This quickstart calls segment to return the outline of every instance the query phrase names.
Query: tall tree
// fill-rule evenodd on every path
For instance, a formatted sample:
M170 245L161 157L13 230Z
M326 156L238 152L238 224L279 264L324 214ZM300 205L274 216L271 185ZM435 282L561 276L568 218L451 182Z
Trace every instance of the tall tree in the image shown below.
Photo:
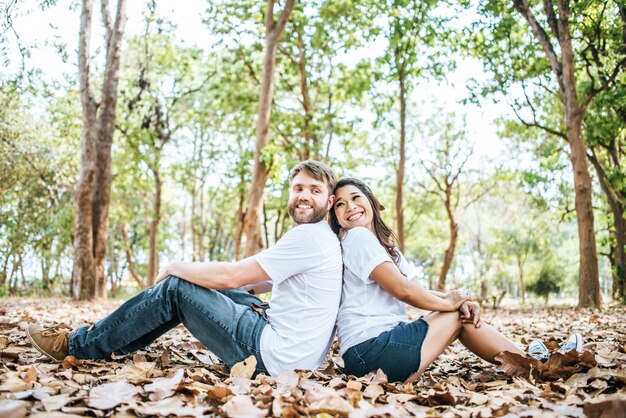
M594 168L607 203L612 221L612 225L609 229L610 235L608 257L612 267L613 281L613 296L626 304L626 174L623 161L626 156L626 106L623 101L623 89L620 87L604 92L594 101L585 118L585 125L589 147L587 155Z
M158 15L154 5L152 5L146 18L146 27L144 35L130 40L127 54L129 63L128 70L133 80L124 85L123 121L117 125L136 159L149 170L153 183L148 237L149 243L148 263L145 284L150 287L154 282L158 269L159 261L157 245L160 225L162 218L162 196L164 184L163 163L164 150L182 128L191 125L192 114L189 110L196 108L194 97L198 94L215 71L211 66L200 62L201 52L194 48L180 48L175 45L166 20Z
M247 209L244 218L243 230L246 237L245 255L250 256L257 252L262 246L261 223L263 207L263 198L265 185L269 174L267 162L263 158L263 150L268 144L270 136L270 120L274 83L276 56L280 37L284 30L297 0L287 0L277 21L274 17L274 0L268 0L265 15L265 53L263 63L263 71L260 89L258 113L256 124L256 139L252 177L249 188Z
M438 290L445 290L446 280L453 261L459 235L458 216L457 212L463 198L468 201L463 205L466 207L481 197L486 192L486 188L480 187L480 191L474 191L466 196L462 196L462 187L472 189L472 183L462 184L463 176L467 176L469 170L466 165L473 152L473 148L466 138L465 125L458 129L455 124L452 114L441 120L434 119L429 122L430 126L429 139L436 137L431 146L431 155L420 160L420 164L427 174L428 182L418 182L420 187L440 200L444 207L448 222L449 239L439 274L439 278L436 286Z
M398 106L399 136L397 144L397 156L395 166L395 229L400 249L404 252L405 232L404 209L404 193L406 166L407 121L407 102L417 79L428 74L440 77L448 63L442 62L444 48L440 47L450 38L450 30L444 26L447 19L433 12L438 6L442 6L445 2L440 0L388 0L376 2L374 8L378 14L386 17L382 21L380 29L389 44L380 60L386 68L383 72L386 82L398 85L394 87L395 102Z
M101 0L101 12L105 35L105 44L106 57L99 103L93 92L90 52L93 0L83 0L79 36L78 64L80 96L82 107L83 125L81 139L80 172L75 194L73 297L79 299L106 298L106 287L105 264L107 247L108 217L111 188L111 151L115 126L121 47L126 20L126 0L118 0L115 15L115 21L111 21L108 0Z
M506 91L513 84L522 84L525 105L515 102L513 108L521 122L530 127L542 129L549 134L565 140L569 147L569 157L573 173L579 242L579 306L599 306L601 302L592 200L592 185L586 156L587 144L583 135L583 119L589 105L597 94L613 85L618 75L624 70L625 56L618 54L607 59L593 59L594 53L607 38L606 28L615 25L605 24L607 20L619 24L620 6L617 2L575 2L572 8L569 0L546 0L542 2L525 0L514 0L509 4L488 0L481 3L480 13L487 18L482 24L487 28L476 36L477 45L486 67L494 73L496 89ZM542 103L532 99L533 92L547 93L558 97L561 106L562 124L556 126L547 124L541 119ZM581 42L573 41L577 33L585 33L592 36L583 37ZM530 118L520 111L523 107L529 110ZM528 82L535 83L534 88L529 88ZM522 17L525 25L520 22L516 16Z

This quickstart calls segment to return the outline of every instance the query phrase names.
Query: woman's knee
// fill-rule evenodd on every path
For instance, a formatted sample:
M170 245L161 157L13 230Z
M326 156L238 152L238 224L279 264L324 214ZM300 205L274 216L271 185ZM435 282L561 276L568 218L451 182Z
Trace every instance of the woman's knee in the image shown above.
M449 329L454 329L460 331L463 324L460 317L458 311L452 312L434 312L428 315L424 318L428 323L430 327L444 326Z

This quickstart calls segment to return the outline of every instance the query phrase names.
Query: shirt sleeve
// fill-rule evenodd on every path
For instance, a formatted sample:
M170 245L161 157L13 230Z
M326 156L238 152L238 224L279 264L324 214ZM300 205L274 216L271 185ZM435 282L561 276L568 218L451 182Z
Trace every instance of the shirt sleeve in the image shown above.
M371 273L376 267L385 262L392 262L391 258L384 248L378 241L372 232L365 228L359 227L350 230L343 244L343 259L345 267L353 273L361 280L365 283L371 283L375 281L370 278Z
M255 255L255 259L263 269L270 277L275 285L290 277L308 270L320 264L323 260L322 253L317 242L312 235L312 231L305 225L301 225L291 229L273 246Z
M398 268L403 275L409 280L416 279L417 275L417 271L406 259L400 250L396 249L399 255L399 259Z

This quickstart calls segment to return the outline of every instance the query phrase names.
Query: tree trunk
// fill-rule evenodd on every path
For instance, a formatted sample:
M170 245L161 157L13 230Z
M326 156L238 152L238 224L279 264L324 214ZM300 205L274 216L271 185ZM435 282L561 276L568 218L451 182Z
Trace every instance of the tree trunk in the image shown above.
M447 275L451 266L455 251L458 235L458 225L455 220L454 210L452 206L451 197L451 190L449 186L446 190L445 207L449 222L450 241L445 253L443 262L437 286L437 290L441 291L445 290Z
M112 180L111 151L115 129L116 110L118 97L118 85L122 39L126 21L126 0L118 0L117 9L114 26L107 28L107 39L106 62L100 106L100 127L96 150L97 155L96 184L94 200L94 223L94 248L96 275L96 297L102 299L106 298L106 279L105 270L108 234L108 220ZM102 13L107 16L104 21L108 20L107 2L103 1Z
M92 12L93 1L84 0L82 4L81 23L79 38L79 85L82 110L81 155L79 177L75 193L75 216L73 236L73 257L74 261L73 274L73 287L72 292L74 300L83 299L89 299L95 297L96 281L95 266L93 250L93 193L95 186L96 169L95 164L96 152L95 145L99 127L96 116L97 106L91 93L89 64Z
M399 155L398 165L396 175L396 194L395 199L396 221L396 231L399 249L403 252L404 250L404 222L403 199L403 189L405 173L405 152L406 130L406 90L404 73L400 70L399 74L400 94L400 132Z
M263 67L263 75L259 100L259 107L256 128L256 140L253 171L248 196L248 202L243 228L246 238L245 257L255 254L262 246L261 229L261 219L263 204L264 189L269 173L266 165L262 158L262 153L269 140L269 127L273 93L275 61L278 42L295 4L295 0L287 0L287 1L278 21L274 21L273 14L274 0L268 0L265 25L266 29L265 37L266 45Z
M241 260L241 245L243 234L243 230L245 218L244 205L245 201L245 197L243 193L240 193L239 198L239 202L237 212L236 214L237 218L237 223L234 236L234 256L235 260ZM242 183L243 185L243 178ZM241 188L238 189L241 190Z
M298 65L300 80L300 91L302 99L302 105L304 116L304 142L303 153L300 159L305 160L310 158L319 159L319 146L317 138L312 132L311 123L313 116L313 109L309 97L306 58L304 43L302 37L303 27L299 27L295 30L297 38L297 43L299 51L299 56Z
M205 187L205 183L203 179L200 186L200 198L199 213L197 221L199 226L197 242L198 240L198 257L199 261L206 261L206 243L207 225L205 213L204 201L205 193L204 194Z
M5 257L3 262L2 265L2 269L0 272L0 286L4 286L6 282L7 278L7 271L9 260L11 256L11 253L12 249L7 250L7 256Z
M158 239L158 231L161 215L161 205L162 183L158 169L153 170L154 186L154 196L152 216L149 228L149 253L147 270L146 285L148 287L153 285L158 271L158 253L157 249Z
M564 106L567 141L570 147L570 159L574 173L575 201L579 239L579 307L599 307L601 303L598 266L592 205L592 186L586 158L586 144L582 136L583 110L578 100L574 55L569 25L570 9L568 0L558 0L558 19L554 13L554 3L550 0L544 0L544 6L550 27L559 44L562 57L558 56L546 32L540 25L533 14L527 1L523 0L513 0L513 5L528 22L534 35L544 51L553 71L559 87L560 97Z
M579 255L580 259L579 272L579 307L599 307L601 303L601 298L598 273L598 266L594 226L594 218L592 204L592 190L591 180L586 162L584 141L579 137L575 139L575 134L569 138L571 151L570 158L574 172L575 200L579 238ZM580 126L574 126L571 130L580 132Z
M50 290L50 269L51 267L49 262L43 256L41 260L42 280L42 287L44 291L46 291Z
M119 268L119 260L118 253L116 252L113 244L114 240L108 240L107 247L108 245L107 255L109 262L108 277L108 281L110 285L111 292L114 293L117 291L117 281L116 279Z
M129 272L131 276L143 290L146 286L142 280L136 272L134 265L132 254L132 249L129 242L127 230L127 225L123 223L121 226L121 230L122 238L124 244L126 257L128 265Z
M106 283L105 268L108 228L108 218L111 183L111 152L114 130L122 37L126 20L126 0L118 0L115 23L112 27L108 14L108 5L106 1L102 1L102 10L106 36L106 61L101 93L101 103L97 104L91 91L89 56L93 0L83 0L79 41L79 83L81 102L83 110L83 129L81 141L81 158L79 179L75 193L74 256L73 298L78 299L106 298Z
M518 271L520 286L520 294L521 296L522 304L525 304L525 300L526 290L524 272L524 264L520 258L518 258L517 263Z
M602 189L605 195L611 211L613 219L613 225L615 229L615 240L616 240L614 260L611 261L614 278L613 294L614 298L623 302L626 301L625 287L626 283L626 256L625 252L626 238L626 220L624 217L624 208L620 202L615 198L615 193L603 168L592 149L592 154L587 156L595 169Z
M573 51L568 22L567 20L562 23L561 35L559 41L562 52L562 66L563 72L562 85L562 94L565 110L565 118L567 129L567 137L570 148L570 159L574 173L575 201L579 238L579 255L580 259L579 272L579 307L599 307L601 303L601 296L599 282L599 277L592 202L592 184L589 172L586 155L587 147L582 135L582 125L583 113L578 100Z

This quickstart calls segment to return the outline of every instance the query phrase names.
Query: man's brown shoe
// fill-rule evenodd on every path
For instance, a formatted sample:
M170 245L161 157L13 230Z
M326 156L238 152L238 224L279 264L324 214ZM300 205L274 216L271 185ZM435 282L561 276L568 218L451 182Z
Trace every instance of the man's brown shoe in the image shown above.
M56 361L62 361L65 357L69 355L68 344L69 331L57 331L50 329L43 328L35 324L31 324L26 327L25 331L33 346L40 352L49 358Z

